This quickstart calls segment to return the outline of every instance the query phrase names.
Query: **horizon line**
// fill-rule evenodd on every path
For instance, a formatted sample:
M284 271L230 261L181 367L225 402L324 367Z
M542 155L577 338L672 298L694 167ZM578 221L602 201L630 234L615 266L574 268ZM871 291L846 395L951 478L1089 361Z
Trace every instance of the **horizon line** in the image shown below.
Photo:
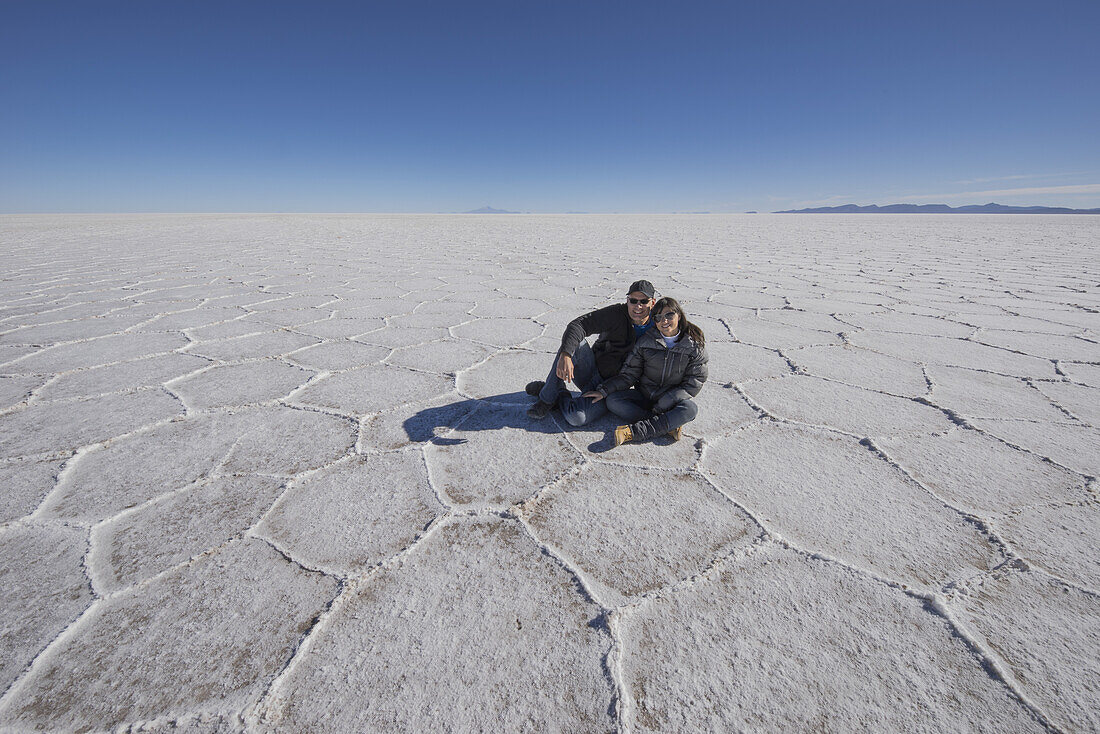
M947 204L921 204L906 202L894 202L890 204L858 204L850 202L845 204L808 207L781 210L715 211L632 211L628 210L600 211L509 211L486 212L468 211L421 211L279 210L109 210L83 211L34 211L0 212L0 217L19 216L154 216L189 215L213 216L222 215L317 215L438 216L628 216L647 215L670 216L729 216L804 213L799 209L833 209L848 206L872 207L907 206L925 207L938 205L956 209L972 206L987 206L995 203L952 206ZM1080 211L1100 208L1100 204L1094 207L1051 204L1001 205L1002 206L1024 209L1028 208L1065 209ZM981 212L957 212L963 214Z

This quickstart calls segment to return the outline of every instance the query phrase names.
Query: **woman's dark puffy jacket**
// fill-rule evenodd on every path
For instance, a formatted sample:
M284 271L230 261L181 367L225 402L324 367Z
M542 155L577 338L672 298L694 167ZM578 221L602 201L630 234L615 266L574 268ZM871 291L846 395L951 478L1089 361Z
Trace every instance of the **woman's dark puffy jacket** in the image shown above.
M640 337L624 362L619 374L605 381L595 389L605 395L634 386L650 400L656 402L664 395L673 391L687 393L676 395L680 399L697 396L708 376L707 362L708 358L705 348L698 346L686 333L670 348L666 346L657 328L653 327Z

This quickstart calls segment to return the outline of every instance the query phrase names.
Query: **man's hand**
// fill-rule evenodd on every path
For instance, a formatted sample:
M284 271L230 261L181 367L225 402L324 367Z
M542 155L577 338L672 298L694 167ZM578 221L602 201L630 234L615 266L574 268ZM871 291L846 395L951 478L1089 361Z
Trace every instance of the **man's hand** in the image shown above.
M574 376L574 364L572 358L568 355L562 354L559 359L556 370L556 376L560 379L567 383L572 381Z
M593 399L593 402L596 403L603 399L605 396L604 394L597 391L593 391L582 394L582 397L587 398Z

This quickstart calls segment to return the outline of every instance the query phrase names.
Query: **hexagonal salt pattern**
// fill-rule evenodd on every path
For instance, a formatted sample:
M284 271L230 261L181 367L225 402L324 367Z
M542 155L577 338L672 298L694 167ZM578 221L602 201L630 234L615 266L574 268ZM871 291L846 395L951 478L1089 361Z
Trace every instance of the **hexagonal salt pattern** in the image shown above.
M524 414L512 406L484 407L464 418L455 430L447 435L447 443L429 443L424 451L434 485L454 504L480 506L506 505L522 501L536 490L558 478L581 461L582 457L553 424L542 423L535 431Z
M365 344L354 341L330 341L293 352L285 358L289 361L314 370L336 371L378 363L392 352L389 348Z
M306 383L314 373L297 367L275 361L262 361L235 365L217 366L197 374L170 383L171 389L183 399L191 409L202 410L219 407L238 406L274 401Z
M974 421L975 426L988 434L1068 469L1096 478L1100 476L1100 428L1075 423L1068 420L1063 423L1057 423L991 419Z
M445 721L456 730L536 731L542 722L562 731L607 731L614 728L612 693L604 663L612 643L598 607L578 594L575 579L525 535L517 522L490 517L461 520L444 525L398 565L378 571L340 600L297 662L280 681L260 715L261 730L377 730L428 731Z
M710 360L708 364L710 382L716 383L741 383L786 375L792 373L792 366L777 350L733 342L716 342L708 339L706 346Z
M34 390L40 387L46 382L45 378L37 376L6 376L0 376L0 410L6 409L19 404L31 396Z
M35 460L31 459L21 459L7 462L0 462L0 486L3 490L0 494L0 525L32 513L53 490L64 462L60 459Z
M13 373L57 373L111 364L175 351L188 345L188 340L181 334L137 334L116 334L80 341L70 342L46 348L11 363L6 367Z
M415 443L436 442L452 443L458 441L443 438L467 416L481 406L481 401L466 399L454 392L423 402L407 404L385 412L365 417L361 422L359 445L362 450L391 450L407 447Z
M310 567L334 570L338 573L349 574L392 557L411 544L445 510L432 491L422 456L418 453L406 452L353 457L313 474L292 486L267 515L256 531Z
M974 430L955 430L944 434L876 440L875 445L911 476L949 504L988 518L1010 513L1031 505L1080 500L1086 496L1084 480L1031 453L1015 449L996 439Z
M1100 607L1096 592L1085 592L1039 573L1023 571L1010 567L979 581L964 585L951 598L950 605L976 632L984 644L997 651L1022 691L1047 712L1056 726L1068 731L1092 731L1100 727L1100 708L1094 705L1096 681L1100 678L1100 659L1094 654L1100 642Z
M458 339L448 339L396 349L387 360L389 364L445 374L453 374L476 364L493 354L494 350L490 347Z
M150 387L166 383L174 378L180 378L211 365L209 360L188 354L173 353L164 355L144 358L138 360L66 373L52 380L36 393L40 400L50 400L106 394L139 387Z
M69 463L56 488L37 511L42 517L95 522L182 488L202 478L218 474L291 474L325 465L345 455L355 442L354 428L344 418L280 407L231 413L204 414L137 432L88 451Z
M755 515L770 530L804 548L839 558L856 566L911 585L938 588L951 581L992 568L1002 559L975 523L933 497L891 465L853 439L820 431L770 424L745 429L731 437L715 441L703 458L703 470L716 484Z
M918 397L928 393L928 383L924 372L918 364L894 358L848 345L836 346L812 346L789 351L787 355L792 362L805 373L889 394L907 397Z
M1055 371L1051 361L992 347L973 341L960 338L866 331L850 335L850 341L853 345L905 360L938 365L951 366L980 371L989 371L1004 375L1020 377L1054 377Z
M456 382L458 389L469 396L479 398L490 398L513 394L523 395L523 391L528 381L545 379L555 358L553 354L518 351L503 351L457 375Z
M1044 727L1022 703L987 673L982 659L945 619L930 613L922 600L875 582L847 568L771 546L742 559L735 557L678 594L664 597L624 617L620 624L624 641L624 683L632 698L631 729L638 732L687 731L846 731L854 728L878 731L1044 731Z
M731 323L730 328L735 338L740 342L752 345L777 347L784 350L815 345L842 344L842 341L838 334L752 318L747 318Z
M0 725L16 728L80 729L109 728L166 715L237 710L256 700L293 653L298 641L336 592L336 583L330 578L298 568L261 541L249 540L225 549L127 593L101 601L40 658L0 706Z
M751 407L742 394L733 388L715 384L706 386L695 399L699 409L699 414L696 419L684 427L685 434L694 437L714 437L731 434L741 426L759 420L759 413Z
M1047 572L1094 591L1100 590L1100 558L1095 552L1094 539L1100 536L1100 503L1091 502L1031 507L1020 510L998 523L998 528L1005 539L1024 559Z
M234 732L361 730L647 731L928 730L1013 731L1098 729L1097 560L1100 352L1100 218L1066 217L552 216L160 215L156 217L0 216L0 240L6 244L0 303L0 729ZM711 372L683 438L613 446L614 415L575 429L555 411L539 422L526 417L525 383L546 377L567 324L581 313L623 300L627 284L643 277L679 300L706 333Z
M795 375L783 379L757 383L744 388L748 397L770 414L804 424L832 427L861 437L935 433L949 430L953 425L942 412L915 401L841 383L802 375Z
M83 446L96 444L133 431L144 426L182 415L185 409L179 400L161 388L57 402L36 403L15 409L3 415L5 440L0 449L0 458L5 458L70 451Z
M561 486L553 487L525 506L524 513L539 536L556 547L583 571L609 606L617 606L630 597L669 586L702 572L713 559L749 542L760 531L746 513L697 475L596 464Z
M86 550L84 534L79 529L56 527L35 528L15 526L0 531L0 588L5 589L0 599L0 616L4 621L0 633L0 648L5 652L0 658L0 689L6 689L18 675L51 640L81 614L92 603L92 594L82 567L82 558Z
M323 377L294 394L293 401L304 405L325 408L353 415L360 415L379 412L397 405L425 400L448 391L453 385L447 377L386 365L373 365Z
M956 368L935 366L928 369L932 382L931 401L966 417L1056 421L1067 420L1069 416L1053 404L1051 400L1020 379Z
M1100 426L1100 388L1066 382L1036 382L1035 386L1039 391L1052 400L1067 414L1080 421L1094 427Z
M282 491L282 481L266 477L248 476L226 478L195 486L119 515L96 526L91 534L91 551L88 562L99 590L114 591L144 580L244 534L272 504Z

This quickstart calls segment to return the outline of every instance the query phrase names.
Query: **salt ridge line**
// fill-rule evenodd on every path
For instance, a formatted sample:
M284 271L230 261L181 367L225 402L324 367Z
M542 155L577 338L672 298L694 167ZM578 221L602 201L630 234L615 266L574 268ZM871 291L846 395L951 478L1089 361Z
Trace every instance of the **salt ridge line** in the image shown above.
M628 722L630 718L632 700L624 680L621 667L622 655L622 640L612 620L618 609L605 603L595 591L592 582L577 563L569 558L562 550L541 539L535 530L525 518L523 512L517 512L515 516L520 525L542 551L558 562L565 571L574 577L581 593L600 608L602 617L612 643L601 660L608 683L612 690L612 704L614 709L617 731L629 731Z

